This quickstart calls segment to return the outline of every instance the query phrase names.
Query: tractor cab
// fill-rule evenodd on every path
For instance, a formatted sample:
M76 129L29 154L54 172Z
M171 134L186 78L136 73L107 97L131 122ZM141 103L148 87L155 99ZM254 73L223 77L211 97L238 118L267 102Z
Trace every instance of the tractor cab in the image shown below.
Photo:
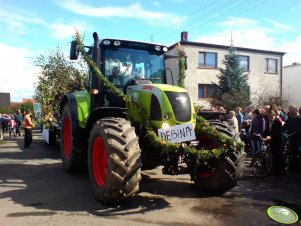
M97 33L93 33L94 43L92 46L84 46L89 48L89 52L93 60L97 65L104 76L118 88L126 94L129 86L140 84L166 84L167 82L165 70L165 54L168 50L168 47L156 44L132 41L115 39L105 39L99 40ZM90 71L88 81L88 91L91 95L91 110L100 107L122 107L122 101L109 90L104 88L102 83L96 75ZM77 59L77 45L76 41L71 42L70 59Z
M100 42L101 58L101 64L100 68L105 77L107 78L117 87L123 88L137 79L137 81L145 80L147 83L162 84L166 83L164 59L164 54L167 50L167 47L146 43L120 40L104 39Z

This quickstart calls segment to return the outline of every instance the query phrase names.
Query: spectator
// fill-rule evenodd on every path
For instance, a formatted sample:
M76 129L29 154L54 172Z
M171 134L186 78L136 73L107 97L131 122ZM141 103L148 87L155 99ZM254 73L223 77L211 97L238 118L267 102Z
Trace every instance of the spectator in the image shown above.
M233 126L234 129L237 134L239 131L239 127L237 118L235 117L235 113L234 111L230 111L229 114L228 125Z
M280 111L279 111L277 106L274 104L272 106L271 104L270 110L268 112L273 111L277 114L275 116L276 118L276 119L280 121L283 126L284 122L280 116Z
M251 123L250 136L251 144L252 148L252 152L253 156L261 149L262 143L260 136L264 136L264 133L266 129L266 124L265 120L260 112L260 110L259 109L255 109L253 112L253 118Z
M270 110L270 105L266 105L263 109L260 110L261 114L265 121L265 128L263 134L261 135L266 136L267 136L269 132L269 122L268 113Z
M286 116L283 111L282 111L280 106L278 106L279 117L281 118L284 123L286 119Z
M19 108L18 110L15 114L14 116L16 123L16 135L17 135L21 136L20 129L21 126L23 121L23 117L21 113L21 111Z
M252 112L250 107L246 107L245 109L244 107L244 117L243 115L244 120L247 120L252 121L253 117Z
M296 167L300 164L299 162L300 157L298 141L298 129L300 122L300 115L298 118L298 108L295 106L289 106L288 118L287 119L284 124L283 129L286 134L287 134L289 143L290 149L292 156L291 162L290 163L290 167L293 169L298 168Z
M34 126L31 120L31 114L29 110L25 110L26 114L24 118L24 128L25 132L24 143L24 148L29 148L32 142L32 129Z
M284 162L283 149L283 138L282 123L277 119L278 113L273 110L270 110L267 115L269 119L269 123L270 125L268 135L266 138L266 140L270 141L270 146L273 157L274 164L275 168L275 172L281 174L285 172Z
M240 129L241 126L242 121L243 123L244 118L242 112L241 114L242 108L241 107L237 107L236 110L236 116L238 123Z

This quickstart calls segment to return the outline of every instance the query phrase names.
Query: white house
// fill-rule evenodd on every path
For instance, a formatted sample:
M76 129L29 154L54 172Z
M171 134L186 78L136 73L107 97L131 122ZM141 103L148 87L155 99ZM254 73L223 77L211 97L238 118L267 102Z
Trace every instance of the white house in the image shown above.
M179 43L185 50L187 57L187 67L185 83L185 87L190 93L195 104L206 106L210 106L210 99L213 86L211 82L218 83L217 75L219 74L219 68L224 68L223 61L225 56L229 51L229 46L188 41L188 32L181 32L181 40ZM282 74L282 65L284 52L276 52L274 51L235 47L240 57L240 62L241 66L248 73L248 79L250 95L250 98L254 105L258 104L262 98L281 98ZM173 75L178 75L178 62L174 59L166 59L166 67L171 69ZM169 47L169 54L177 54L177 43L176 43Z
M301 104L301 64L299 63L293 63L292 65L284 66L283 69L283 84L282 88L283 96L284 103L287 105L294 105L300 108Z

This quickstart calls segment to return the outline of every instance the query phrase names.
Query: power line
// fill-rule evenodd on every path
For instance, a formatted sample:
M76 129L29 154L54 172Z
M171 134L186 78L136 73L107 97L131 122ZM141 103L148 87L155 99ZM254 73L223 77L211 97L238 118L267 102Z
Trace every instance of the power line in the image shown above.
M263 3L266 0L261 0L261 1L254 4L253 5L254 1L249 4L244 5L247 7L242 9L245 11L241 11L238 7L239 10L233 11L235 12L230 12L229 10L225 12L226 14L223 15L223 17L218 17L213 19L206 24L199 30L198 29L198 33L212 29L214 28L211 25L215 22L216 22L220 19L231 15L236 16L240 15L245 12ZM192 33L194 33L195 30L199 28L199 26L190 31Z
M216 3L214 0L213 2L212 2L197 10L193 12L187 16L183 16L180 20L173 24L174 26L181 23L183 21L188 17L190 17L202 10L203 10ZM163 32L166 30L169 30L170 28L170 26L168 26L164 28L157 32L157 33L151 35L154 37Z
M187 29L187 27L185 27L185 30L189 30L190 34L194 34L197 29L198 33L202 32L211 28L212 30L213 28L211 25L215 22L224 18L230 15L239 15L261 4L265 1L263 0L259 1L261 2L256 2L253 5L254 1L250 2L247 2L237 5L234 7L225 11L215 11L219 13L220 14L209 20L205 20L207 21L202 23L196 26L191 30ZM166 42L168 42L172 40L174 38L169 36L169 37ZM201 25L203 27L200 29Z
M206 20L207 22L212 16L213 15L218 13L222 13L225 8L230 7L237 2L234 0L229 0L217 6L209 11L205 12L192 20L185 24L179 29L178 29L175 31L173 31L173 35L174 33L175 32L179 33L182 29L189 30L189 27L191 27L198 23L200 20L201 22L201 24L206 24ZM165 35L169 37L168 39L169 41L171 37L169 35ZM171 34L171 32L167 33L170 34Z
M168 34L174 34L175 32L179 32L179 30L183 30L183 27L187 28L196 22L197 22L201 19L199 18L205 18L215 12L223 8L228 5L228 6L232 4L235 0L229 0L225 2L222 2L224 3L218 5L213 8L211 6L211 10L210 7L207 12L205 11L199 15L197 17L190 20L185 23L181 24L183 25L177 29L174 29L174 25L173 27L169 26L170 27L166 28L160 32L161 36L162 36L161 32L165 33L165 37L170 35ZM188 18L200 11L205 9L214 4L216 5L216 2L211 2L211 3L189 15ZM180 25L180 21L179 23L173 24L176 25ZM160 34L158 33L154 34L156 35ZM166 35L166 31L168 32Z

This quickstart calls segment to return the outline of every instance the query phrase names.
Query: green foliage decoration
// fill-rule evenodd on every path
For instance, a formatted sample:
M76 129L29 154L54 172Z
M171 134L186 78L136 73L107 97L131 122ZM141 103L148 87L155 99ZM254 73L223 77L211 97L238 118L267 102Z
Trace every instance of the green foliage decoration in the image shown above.
M185 88L185 76L186 78L185 73L186 69L185 68L186 60L186 56L183 46L180 45L180 43L178 43L177 48L179 60L179 71L178 86L184 88Z
M90 57L86 51L83 44L82 39L78 31L77 31L75 36L78 46L77 45L78 50L81 54L84 60L89 64L90 68L97 77L102 81L105 88L109 89L115 93L120 97L128 104L134 107L138 112L142 116L143 122L142 122L147 131L144 138L149 140L149 146L154 147L160 148L163 153L170 153L181 152L185 154L193 155L199 159L199 161L207 162L213 159L219 159L222 155L226 155L228 152L232 152L236 150L243 151L244 145L240 142L236 142L234 139L226 137L213 128L209 126L208 122L203 118L199 116L196 116L196 122L197 120L195 131L196 135L204 133L212 138L215 142L219 148L215 148L211 150L205 149L197 149L192 146L182 146L181 144L177 144L171 143L158 137L155 132L152 128L148 117L145 111L137 102L133 101L130 97L126 95L121 91L102 74L95 63Z

